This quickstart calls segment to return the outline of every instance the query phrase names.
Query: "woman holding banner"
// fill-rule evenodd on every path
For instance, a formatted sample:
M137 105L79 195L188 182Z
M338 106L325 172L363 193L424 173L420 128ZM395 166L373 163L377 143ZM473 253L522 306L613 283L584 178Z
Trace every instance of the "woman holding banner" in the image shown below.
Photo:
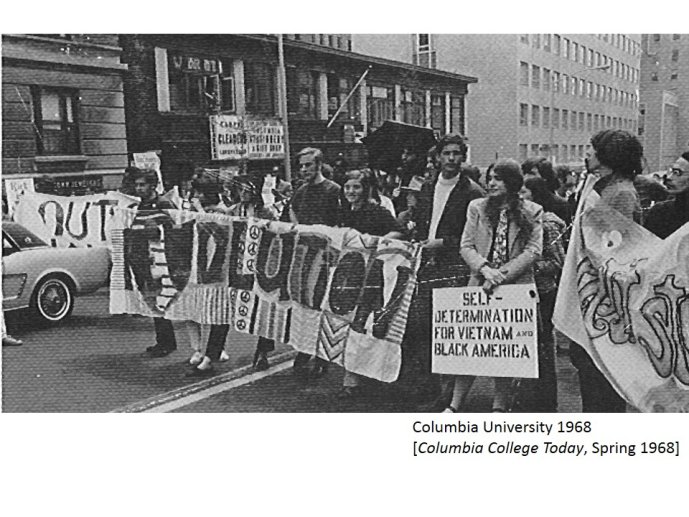
M468 207L467 220L462 236L460 247L461 256L471 269L471 275L468 286L480 285L488 292L503 284L525 284L534 283L533 266L541 254L543 237L542 220L542 208L534 203L521 199L519 193L524 181L519 162L507 159L499 161L487 177L488 197L471 201ZM512 378L495 377L494 382L495 391L492 406L494 412L509 412ZM471 376L455 376L452 400L445 412L459 412L475 378Z
M389 238L402 239L404 235L403 227L392 215L390 211L377 202L375 198L377 191L377 183L373 172L369 169L349 171L345 173L344 196L347 202L343 211L342 226L354 229L361 233ZM340 398L350 398L360 395L362 377L352 372L345 371L342 389L340 393Z

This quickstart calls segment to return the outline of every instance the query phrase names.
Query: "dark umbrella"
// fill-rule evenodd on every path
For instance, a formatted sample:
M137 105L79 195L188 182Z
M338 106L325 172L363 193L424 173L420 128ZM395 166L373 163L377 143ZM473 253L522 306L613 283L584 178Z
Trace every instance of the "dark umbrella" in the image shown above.
M384 122L382 126L361 140L368 150L370 166L390 172L395 171L401 164L402 151L406 148L414 151L420 156L425 156L428 150L436 144L436 140L433 130L429 128L389 120Z

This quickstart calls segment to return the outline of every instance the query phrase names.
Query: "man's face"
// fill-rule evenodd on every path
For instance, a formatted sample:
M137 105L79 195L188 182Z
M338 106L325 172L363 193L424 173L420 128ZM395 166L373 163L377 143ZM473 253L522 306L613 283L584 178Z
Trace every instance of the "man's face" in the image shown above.
M448 144L440 151L438 159L441 171L444 178L449 179L455 176L459 173L461 165L464 159L464 155L459 144Z
M669 191L673 194L689 192L689 161L682 158L679 158L673 165L668 175L668 178L666 183Z
M404 149L402 153L401 159L403 164L409 164L413 162L413 161L417 159L417 155L412 151L408 149Z
M587 151L585 161L587 173L591 174L600 173L601 164L597 157L596 151L592 148Z
M150 198L152 193L153 189L151 184L147 182L145 178L137 178L134 183L134 188L136 196L141 198L142 200L146 200Z
M320 163L317 163L316 159L314 154L306 154L299 157L300 174L303 179L310 183L314 182L318 177L320 173Z

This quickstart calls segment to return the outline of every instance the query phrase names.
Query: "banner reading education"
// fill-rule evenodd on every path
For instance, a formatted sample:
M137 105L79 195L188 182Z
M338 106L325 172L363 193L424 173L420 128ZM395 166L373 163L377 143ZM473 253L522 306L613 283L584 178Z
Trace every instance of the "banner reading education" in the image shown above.
M418 268L418 245L364 235L352 229L296 225L266 220L172 210L161 211L143 227L138 226L136 211L117 209L119 222L112 236L111 313L132 313L178 320L192 320L200 323L229 324L237 331L266 337L289 344L298 350L344 366L349 371L390 383L397 378L400 366L400 348Z
M113 191L107 193L82 196L61 196L31 192L25 194L18 199L15 210L14 219L47 243L57 247L109 246L109 240L112 220L115 213L114 208L118 206L125 207L136 206L140 199Z
M479 286L435 289L433 293L432 368L433 373L477 376L538 378L537 337L537 298L535 284L513 284L498 287L491 293L487 293Z
M552 322L559 330L584 348L620 395L639 410L646 412L689 412L689 223L664 240L660 239L602 202L596 192L590 191L584 198L583 207L576 216Z

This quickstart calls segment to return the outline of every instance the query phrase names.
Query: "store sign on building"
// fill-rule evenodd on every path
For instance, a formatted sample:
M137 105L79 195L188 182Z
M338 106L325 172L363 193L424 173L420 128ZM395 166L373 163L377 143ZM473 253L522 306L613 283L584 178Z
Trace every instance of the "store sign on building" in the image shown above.
M197 57L171 54L170 57L170 68L176 72L193 73L208 75L216 75L222 73L222 68L219 60L215 59L210 59Z
M283 159L285 154L284 129L282 122L278 119L272 118L263 118L243 117L235 115L212 115L210 119L211 149L211 156L213 160L234 160L247 159L251 160L268 159Z

